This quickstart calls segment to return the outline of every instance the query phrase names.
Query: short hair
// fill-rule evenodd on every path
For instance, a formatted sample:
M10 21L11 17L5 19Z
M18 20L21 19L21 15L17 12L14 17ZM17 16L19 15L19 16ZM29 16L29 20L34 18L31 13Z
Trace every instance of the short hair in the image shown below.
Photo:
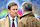
M8 9L12 8L11 7L11 6L15 6L16 5L17 7L17 3L13 2L10 2L8 5Z
M25 11L32 11L32 3L31 2L27 3L27 1L22 3L22 7L23 7Z

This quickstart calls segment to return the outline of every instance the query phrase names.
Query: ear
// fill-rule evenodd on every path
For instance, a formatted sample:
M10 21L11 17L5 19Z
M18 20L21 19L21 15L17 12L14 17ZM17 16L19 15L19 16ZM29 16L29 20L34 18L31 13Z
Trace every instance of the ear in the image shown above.
M10 10L8 8L8 13L10 13Z
M24 12L24 8L22 8L23 13Z

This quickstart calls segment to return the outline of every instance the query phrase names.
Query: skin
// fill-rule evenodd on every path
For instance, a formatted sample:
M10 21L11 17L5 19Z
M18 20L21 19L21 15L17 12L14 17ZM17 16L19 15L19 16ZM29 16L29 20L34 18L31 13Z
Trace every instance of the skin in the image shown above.
M8 8L9 15L13 18L15 18L17 15L18 11L18 7L15 5L16 6L11 6L10 11Z
M23 14L26 12L22 6L22 10Z

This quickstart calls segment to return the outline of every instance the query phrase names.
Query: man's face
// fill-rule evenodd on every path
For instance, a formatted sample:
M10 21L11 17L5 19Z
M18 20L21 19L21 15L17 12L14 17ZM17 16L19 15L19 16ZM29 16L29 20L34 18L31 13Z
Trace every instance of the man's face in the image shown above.
M11 6L10 11L9 9L9 14L12 16L17 16L18 11L18 7L16 6Z

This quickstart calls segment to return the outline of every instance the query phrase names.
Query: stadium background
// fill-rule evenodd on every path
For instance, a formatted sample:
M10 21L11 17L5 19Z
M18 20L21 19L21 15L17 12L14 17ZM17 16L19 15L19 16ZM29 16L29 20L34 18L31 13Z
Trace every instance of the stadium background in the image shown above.
M33 6L34 5L36 4L38 9L33 9L34 14L36 18L40 18L40 0L0 0L0 19L4 18L7 14L7 7L9 2L14 1L18 4L18 11L19 9L18 13L21 17L23 15L22 12L21 4L26 1L31 1Z

